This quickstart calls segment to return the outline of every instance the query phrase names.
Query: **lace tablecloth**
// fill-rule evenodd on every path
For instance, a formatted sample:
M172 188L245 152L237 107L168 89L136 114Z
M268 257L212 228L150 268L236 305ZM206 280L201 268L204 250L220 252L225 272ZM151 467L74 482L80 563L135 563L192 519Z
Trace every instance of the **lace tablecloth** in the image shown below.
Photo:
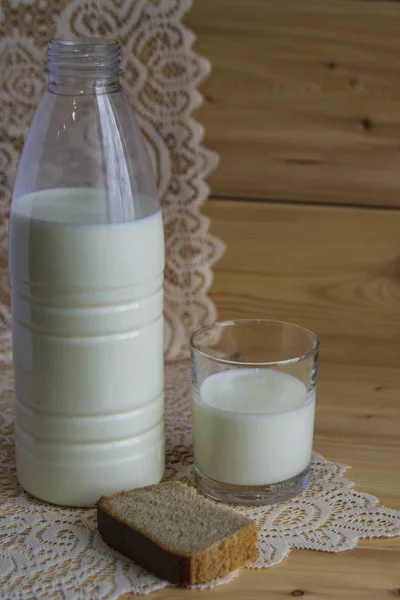
M10 600L81 600L116 599L119 595L129 592L145 594L168 585L107 546L96 531L95 509L72 509L53 506L32 498L21 489L16 479L13 439L12 392L12 375L10 369L4 369L0 381L0 512L1 526L0 549L0 598ZM315 453L313 459L311 484L303 494L284 504L265 507L235 507L242 513L255 520L259 528L259 560L248 568L265 568L277 564L294 548L339 552L354 547L360 538L400 535L400 512L379 506L377 498L354 490L354 484L342 476L348 467L327 461ZM167 478L191 478L192 459L190 393L190 372L188 360L166 365L166 404ZM223 583L234 577L235 573L221 581L212 582L211 586Z

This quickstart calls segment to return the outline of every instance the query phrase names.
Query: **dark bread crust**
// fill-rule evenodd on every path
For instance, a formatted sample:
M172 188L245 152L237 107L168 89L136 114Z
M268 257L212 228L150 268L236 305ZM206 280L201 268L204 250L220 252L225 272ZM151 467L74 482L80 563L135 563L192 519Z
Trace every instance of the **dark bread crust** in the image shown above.
M197 553L187 556L178 554L163 546L162 541L155 541L143 533L129 526L108 512L106 504L100 499L97 505L97 513L98 529L105 542L144 568L154 573L159 577L176 584L191 585L205 583L239 568L245 564L257 559L257 540L258 536L256 524L250 521L243 527L231 535L214 543Z
M154 542L148 537L108 514L98 505L97 510L97 517L98 529L105 542L144 568L155 573L159 577L170 581L173 583L180 583L183 579L183 575L187 570L185 563L189 558L177 556L163 548Z

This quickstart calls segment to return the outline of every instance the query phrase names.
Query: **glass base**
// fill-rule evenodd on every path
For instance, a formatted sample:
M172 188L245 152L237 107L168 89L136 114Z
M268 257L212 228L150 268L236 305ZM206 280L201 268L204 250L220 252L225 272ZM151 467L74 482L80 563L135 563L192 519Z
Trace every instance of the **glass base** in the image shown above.
M306 489L310 480L310 473L311 469L309 465L303 472L289 479L282 482L261 486L245 486L235 485L218 482L209 478L202 473L194 465L194 472L195 482L198 490L206 496L214 500L226 503L254 505L264 505L284 502L296 496Z

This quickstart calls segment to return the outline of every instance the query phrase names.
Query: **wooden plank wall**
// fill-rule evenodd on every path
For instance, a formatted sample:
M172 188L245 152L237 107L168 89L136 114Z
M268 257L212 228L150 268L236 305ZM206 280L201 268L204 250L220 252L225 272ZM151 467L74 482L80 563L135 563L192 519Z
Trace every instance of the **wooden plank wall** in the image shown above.
M202 87L205 101L195 117L206 126L205 145L218 151L222 163L209 180L213 195L203 211L212 219L212 232L227 243L227 252L216 268L212 294L222 319L249 316L264 316L293 320L316 330L322 339L323 357L330 362L397 367L400 357L400 41L400 3L394 2L358 0L195 0L186 22L198 37L194 48L212 62L212 73Z

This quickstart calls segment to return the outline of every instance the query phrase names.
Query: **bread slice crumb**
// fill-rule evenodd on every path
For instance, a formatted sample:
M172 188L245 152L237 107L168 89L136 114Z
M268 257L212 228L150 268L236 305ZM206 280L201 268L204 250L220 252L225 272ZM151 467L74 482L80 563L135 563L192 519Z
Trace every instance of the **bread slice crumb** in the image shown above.
M121 491L101 497L97 504L98 529L104 540L112 547L132 559L138 564L162 578L178 584L191 585L206 583L257 559L257 528L254 522L225 506L217 504L200 495L194 488L179 481L167 481L159 484L127 491Z

